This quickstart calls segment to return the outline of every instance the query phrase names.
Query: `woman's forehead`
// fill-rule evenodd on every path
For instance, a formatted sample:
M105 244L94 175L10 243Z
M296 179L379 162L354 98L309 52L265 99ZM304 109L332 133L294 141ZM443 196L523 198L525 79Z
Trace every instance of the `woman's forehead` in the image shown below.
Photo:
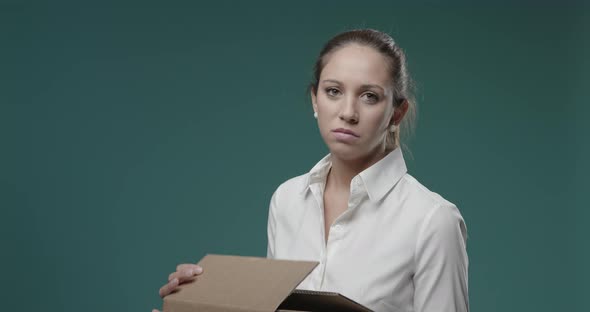
M337 50L327 56L326 62L321 74L320 80L335 80L345 84L351 83L366 84L375 84L385 87L389 85L390 77L389 64L387 58L373 48L354 44L355 45L348 45Z

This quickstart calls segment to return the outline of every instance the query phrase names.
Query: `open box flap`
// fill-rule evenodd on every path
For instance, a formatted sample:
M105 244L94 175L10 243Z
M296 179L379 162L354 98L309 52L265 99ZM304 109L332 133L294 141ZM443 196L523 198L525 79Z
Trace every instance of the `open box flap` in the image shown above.
M282 302L313 269L317 266L318 262L280 260L252 257L233 256L208 254L198 264L203 267L203 273L192 282L180 285L178 291L164 298L164 310L174 302L178 306L188 304L195 306L221 308L226 311L265 311L274 312Z

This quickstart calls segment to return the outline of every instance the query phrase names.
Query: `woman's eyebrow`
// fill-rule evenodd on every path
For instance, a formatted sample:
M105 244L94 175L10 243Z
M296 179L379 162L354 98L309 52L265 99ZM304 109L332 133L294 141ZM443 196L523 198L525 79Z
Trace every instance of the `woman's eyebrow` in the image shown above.
M321 82L330 82L338 84L340 84L342 83L336 80L328 79L326 79Z
M365 84L361 85L361 88L375 88L380 89L383 93L384 91L384 90L381 86L373 84Z
M373 84L364 84L360 87L364 89L371 88L375 88L379 89L383 92L385 91L381 86ZM338 84L342 84L340 81L331 79L324 79L326 80L322 80L322 82L330 82Z

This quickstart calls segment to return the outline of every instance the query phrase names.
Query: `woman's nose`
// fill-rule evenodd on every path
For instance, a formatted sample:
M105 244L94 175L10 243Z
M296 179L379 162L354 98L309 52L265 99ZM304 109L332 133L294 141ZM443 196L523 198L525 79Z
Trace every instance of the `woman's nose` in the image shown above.
M345 99L340 112L339 117L340 119L349 123L353 123L354 124L358 122L358 113L356 107L356 99Z

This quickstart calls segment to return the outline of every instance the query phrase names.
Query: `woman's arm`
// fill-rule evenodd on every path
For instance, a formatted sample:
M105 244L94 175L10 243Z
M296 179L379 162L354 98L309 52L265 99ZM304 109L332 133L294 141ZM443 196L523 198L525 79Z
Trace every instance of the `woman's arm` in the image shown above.
M437 207L425 217L418 236L415 253L415 262L416 270L413 278L415 290L414 297L414 307L416 312L452 312L469 312L468 287L468 258L466 250L467 231L465 223L457 207L450 205Z
M271 259L275 257L275 241L276 221L275 216L277 191L275 191L272 196L269 206L268 220L267 233L268 237L267 254L267 258Z

